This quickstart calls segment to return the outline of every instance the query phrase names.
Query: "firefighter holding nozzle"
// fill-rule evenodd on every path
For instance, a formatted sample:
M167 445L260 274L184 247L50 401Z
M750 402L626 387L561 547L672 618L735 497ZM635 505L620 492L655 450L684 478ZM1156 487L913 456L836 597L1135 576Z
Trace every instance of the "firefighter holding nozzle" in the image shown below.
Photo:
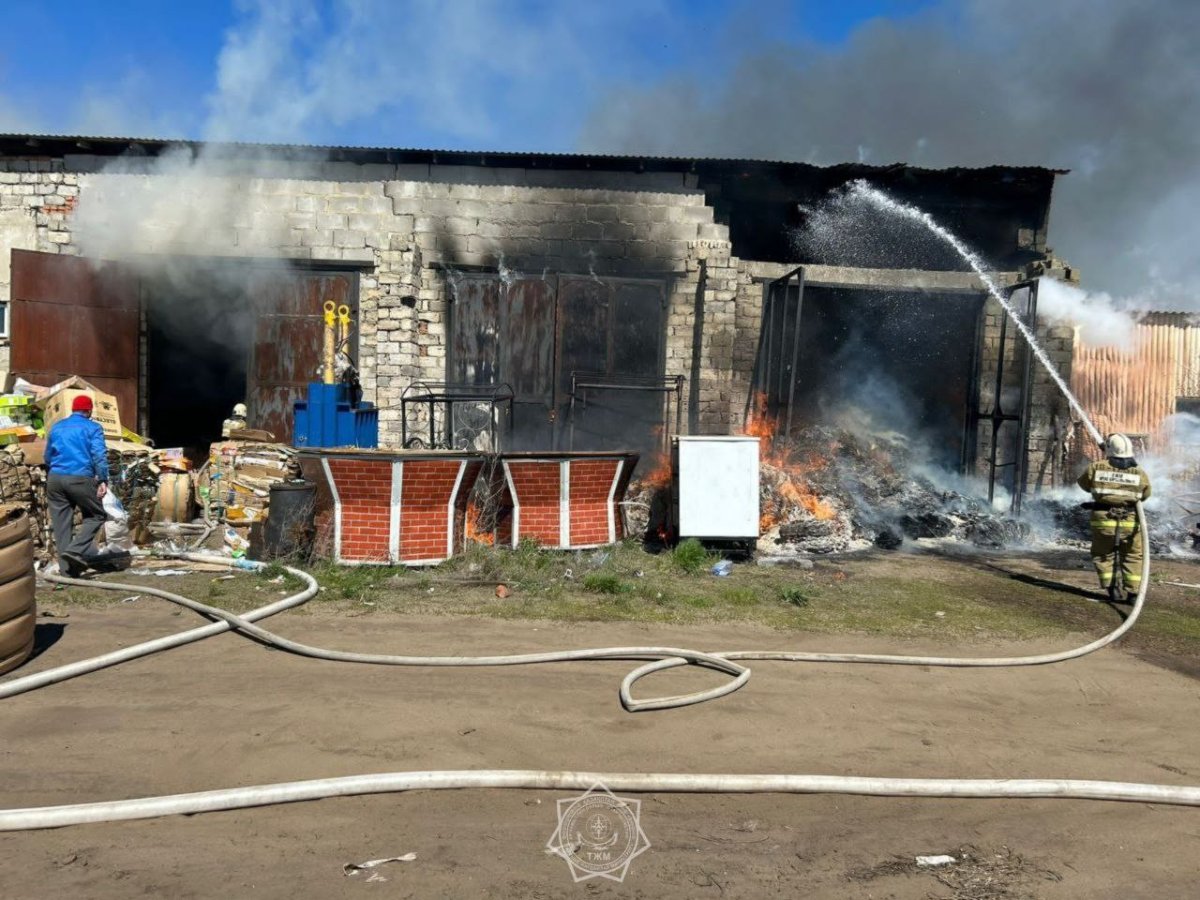
M1132 441L1125 434L1115 433L1109 436L1103 446L1107 458L1090 464L1078 481L1080 488L1091 493L1093 500L1084 505L1090 509L1091 557L1099 577L1101 589L1107 592L1109 601L1115 603L1121 600L1121 587L1116 578L1118 567L1128 603L1134 602L1141 585L1141 568L1144 551L1144 539L1136 514L1136 503L1151 497L1150 479L1135 459Z

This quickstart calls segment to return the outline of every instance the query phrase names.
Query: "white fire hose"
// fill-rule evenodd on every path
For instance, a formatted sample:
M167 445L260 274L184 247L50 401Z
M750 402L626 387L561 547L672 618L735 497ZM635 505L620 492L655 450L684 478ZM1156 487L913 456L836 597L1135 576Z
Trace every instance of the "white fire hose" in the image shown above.
M322 798L415 790L484 788L587 789L600 782L612 790L644 792L747 793L751 792L828 793L880 796L1119 800L1200 806L1200 787L1057 779L923 779L767 774L598 773L526 770L469 770L384 773L255 786L139 799L0 811L0 831L23 830L243 808ZM490 666L609 659L652 659L626 676L620 687L621 702L631 711L671 708L722 697L745 684L751 671L733 660L760 660L966 667L1028 666L1059 662L1087 655L1119 639L1133 626L1142 610L1149 581L1149 553L1143 555L1141 585L1129 616L1114 632L1083 646L1058 653L1029 656L972 658L761 651L707 652L661 647L623 647L483 657L437 657L364 654L318 648L289 640L253 624L258 620L302 604L315 595L319 586L308 573L286 567L306 584L304 591L241 616L163 590L131 585L43 576L55 582L156 595L220 620L209 625L0 684L1 699L233 629L266 644L317 659L397 666ZM637 701L630 695L631 686L646 674L689 663L735 676L724 686L690 694ZM183 553L184 560L230 563L224 558ZM1149 534L1140 502L1136 512L1143 535ZM242 568L257 569L263 564L241 563Z

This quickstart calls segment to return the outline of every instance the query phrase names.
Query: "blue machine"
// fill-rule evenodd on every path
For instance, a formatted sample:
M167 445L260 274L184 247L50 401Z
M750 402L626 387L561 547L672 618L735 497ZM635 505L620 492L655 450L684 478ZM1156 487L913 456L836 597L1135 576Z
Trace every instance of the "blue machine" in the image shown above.
M294 404L294 446L332 448L341 447L378 448L378 410L371 403L360 403L356 408L351 405L348 385L338 383L309 382L306 401L299 401Z

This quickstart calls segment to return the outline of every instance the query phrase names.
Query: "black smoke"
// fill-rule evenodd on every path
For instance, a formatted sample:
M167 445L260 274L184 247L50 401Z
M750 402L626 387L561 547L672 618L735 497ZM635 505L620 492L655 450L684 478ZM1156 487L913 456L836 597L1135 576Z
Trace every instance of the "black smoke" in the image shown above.
M1194 252L1200 186L1200 3L1190 0L1097 3L1086 0L971 0L944 4L910 18L871 20L838 46L766 44L744 54L728 76L677 75L657 83L613 88L592 112L579 143L587 151L798 160L820 164L905 162L920 166L1034 165L1072 169L1057 186L1049 237L1056 251L1082 270L1087 284L1164 308L1195 305L1200 294L1200 255Z

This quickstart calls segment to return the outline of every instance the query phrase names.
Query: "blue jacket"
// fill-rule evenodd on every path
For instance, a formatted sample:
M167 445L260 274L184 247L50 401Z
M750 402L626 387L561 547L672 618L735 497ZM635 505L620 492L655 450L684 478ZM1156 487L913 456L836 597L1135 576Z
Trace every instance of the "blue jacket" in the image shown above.
M109 478L106 446L102 426L80 413L75 413L54 424L51 428L45 453L45 462L51 474L70 476L90 476L101 482L107 482Z

